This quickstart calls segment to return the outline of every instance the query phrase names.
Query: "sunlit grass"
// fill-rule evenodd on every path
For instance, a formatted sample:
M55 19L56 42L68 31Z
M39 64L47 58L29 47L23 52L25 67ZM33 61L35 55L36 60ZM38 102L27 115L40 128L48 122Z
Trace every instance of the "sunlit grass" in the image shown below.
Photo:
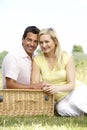
M83 61L85 60L78 62L76 65L76 75L77 77L76 78L81 81L87 85L87 61Z
M12 127L0 127L1 130L87 130L87 126L86 128L78 127L80 126L75 127L71 126L73 127L69 126L55 126L57 125L52 126L52 127L48 125L44 126L40 125L42 124L34 125L34 124L31 126L26 126L24 125Z
M2 79L1 68L0 71L0 88L2 88Z
M63 117L55 116L51 117L47 116L28 116L24 117L26 116L18 117L11 117L5 116L1 118L0 116L0 129L3 130L87 130L87 118L86 116L76 117Z

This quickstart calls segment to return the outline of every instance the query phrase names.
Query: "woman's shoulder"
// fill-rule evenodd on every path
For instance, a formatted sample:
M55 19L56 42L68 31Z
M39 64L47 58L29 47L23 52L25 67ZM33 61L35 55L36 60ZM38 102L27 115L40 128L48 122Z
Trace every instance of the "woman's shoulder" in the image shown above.
M42 52L41 54L38 54L33 57L35 58L42 58L43 56Z
M38 54L34 56L34 60L36 61L40 61L44 60L44 57L42 53L40 54Z
M41 65L45 63L43 54L38 54L34 56L33 60L40 66L43 66Z
M62 59L65 64L67 64L67 63L72 56L73 55L65 51L63 51L62 54Z
M67 51L63 51L62 53L62 57L65 59L70 59L68 58L72 57L72 54L68 53Z

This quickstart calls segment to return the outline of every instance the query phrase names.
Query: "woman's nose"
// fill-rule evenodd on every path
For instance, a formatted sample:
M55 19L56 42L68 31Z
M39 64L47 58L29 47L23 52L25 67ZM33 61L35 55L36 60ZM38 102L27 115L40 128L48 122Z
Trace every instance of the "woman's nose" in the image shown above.
M44 43L43 41L43 47L47 46L46 45L45 41Z

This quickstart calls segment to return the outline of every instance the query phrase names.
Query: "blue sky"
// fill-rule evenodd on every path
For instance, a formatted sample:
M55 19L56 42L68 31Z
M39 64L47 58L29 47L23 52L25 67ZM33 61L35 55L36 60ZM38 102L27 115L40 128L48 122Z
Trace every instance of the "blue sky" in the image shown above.
M87 0L0 0L0 52L4 50L10 51L11 50L17 46L21 44L21 39L25 28L30 25L35 25L41 29L43 28L50 27L56 28L55 29L58 35L59 39L61 45L63 50L68 50L66 51L71 52L73 45L81 45L86 53L87 53L87 46L86 48L87 40Z

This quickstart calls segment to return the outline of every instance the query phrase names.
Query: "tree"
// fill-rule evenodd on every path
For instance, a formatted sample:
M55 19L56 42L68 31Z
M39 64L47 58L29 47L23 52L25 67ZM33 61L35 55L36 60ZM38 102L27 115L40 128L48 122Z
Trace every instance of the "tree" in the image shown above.
M42 52L41 48L38 48L37 51L38 54L42 53Z
M77 52L84 53L83 49L81 45L74 45L72 51L72 53Z
M4 51L0 53L0 69L2 65L2 62L4 58L7 54L9 52L6 51Z

